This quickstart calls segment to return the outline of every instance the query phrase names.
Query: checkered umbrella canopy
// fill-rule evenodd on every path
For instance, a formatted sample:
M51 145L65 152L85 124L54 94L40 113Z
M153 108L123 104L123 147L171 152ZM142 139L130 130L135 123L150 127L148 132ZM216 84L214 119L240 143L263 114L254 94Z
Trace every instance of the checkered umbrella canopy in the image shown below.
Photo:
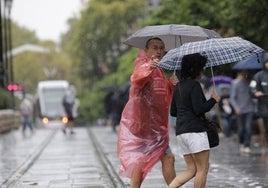
M188 54L199 53L207 57L208 61L205 67L210 67L222 65L224 64L237 62L245 59L252 56L265 51L263 49L250 42L239 37L230 37L228 38L215 38L209 39L202 41L185 43L181 47L170 50L162 59L158 64L158 66L164 69L171 70L177 70L181 68L181 61L183 56Z

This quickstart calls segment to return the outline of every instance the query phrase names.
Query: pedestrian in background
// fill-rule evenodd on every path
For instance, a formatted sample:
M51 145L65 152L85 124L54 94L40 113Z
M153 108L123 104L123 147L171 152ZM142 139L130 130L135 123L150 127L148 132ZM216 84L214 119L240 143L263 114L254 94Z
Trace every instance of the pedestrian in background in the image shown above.
M74 117L74 110L73 110L75 103L75 90L74 86L70 85L66 91L65 95L64 95L62 103L68 120L66 124L65 124L63 129L63 133L66 134L66 130L68 129L70 130L70 134L74 134L75 132L73 131Z
M20 112L22 116L22 123L23 127L22 130L24 134L27 128L28 127L31 131L32 133L33 131L32 120L33 106L32 102L26 97L25 96L20 105Z
M147 41L145 49L140 51L135 61L135 69L130 78L131 83L129 99L123 111L120 123L118 138L118 154L121 164L119 173L130 178L130 188L139 188L147 174L158 161L162 161L162 173L167 184L169 184L175 176L174 162L175 160L169 146L169 132L168 121L169 109L174 86L177 81L174 74L172 77L172 82L166 79L166 77L162 69L156 66L159 61L165 54L165 43L159 38L152 38Z
M232 135L232 131L233 129L232 124L234 117L235 111L232 105L231 104L230 99L230 95L229 88L227 87L222 87L221 90L221 95L220 99L219 104L220 117L222 121L221 121L223 124L223 131L226 138L228 138Z
M180 74L181 77L180 82L176 85L171 105L170 114L175 117L177 117L176 126L176 135L178 143L179 152L183 155L186 165L186 170L177 174L176 178L169 184L169 188L175 188L180 187L194 177L194 187L203 188L205 187L209 168L209 160L210 148L205 126L202 118L204 118L206 113L210 111L220 98L215 89L213 89L210 99L207 100L201 86L200 81L207 59L205 57L197 53L195 54L186 55L182 58L182 62Z
M130 85L129 82L127 82L120 87L118 88L116 87L112 88L112 90L107 93L104 100L104 105L107 117L107 122L106 120L107 125L112 126L112 130L113 132L117 132L117 126L118 126L120 122L123 109L128 100L129 90Z
M115 97L114 96L116 92L116 89L114 89L110 91L106 94L104 101L104 105L107 118L106 119L106 125L111 126L113 125L114 113L114 106L115 100L114 102Z
M250 153L251 151L250 146L251 148L251 143L252 129L253 119L255 111L255 105L250 92L248 73L245 71L238 71L235 80L232 81L231 88L230 99L231 103L235 110L235 114L238 128L238 132L240 147L240 152L245 153Z
M262 129L262 127L266 130L262 130L262 137L266 137L266 140L262 139L262 142L265 147L267 146L268 126L268 54L267 51L264 55L263 60L263 69L256 73L250 83L250 88L253 95L253 97L257 99L257 115L262 119L259 119L261 127ZM263 127L262 124L263 122L265 126Z

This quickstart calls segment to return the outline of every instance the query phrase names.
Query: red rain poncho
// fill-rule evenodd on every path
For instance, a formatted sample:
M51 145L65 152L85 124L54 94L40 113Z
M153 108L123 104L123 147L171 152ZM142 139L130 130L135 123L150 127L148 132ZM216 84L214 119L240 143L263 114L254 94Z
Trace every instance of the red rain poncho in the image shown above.
M119 173L124 176L131 178L132 171L136 164L142 166L142 173L143 180L151 169L160 159L164 154L169 144L168 116L171 99L173 92L173 86L171 82L167 80L163 71L159 67L153 68L150 67L150 60L143 51L140 51L135 63L135 69L130 79L131 80L131 84L129 100L125 107L121 117L118 139L117 149L121 164Z

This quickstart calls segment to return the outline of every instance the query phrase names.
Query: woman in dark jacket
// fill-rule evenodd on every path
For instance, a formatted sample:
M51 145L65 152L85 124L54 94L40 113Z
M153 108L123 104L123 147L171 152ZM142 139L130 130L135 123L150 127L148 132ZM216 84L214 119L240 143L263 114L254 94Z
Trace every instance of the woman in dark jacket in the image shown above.
M170 112L172 116L177 117L176 128L176 134L178 142L179 151L184 157L187 166L186 170L178 174L174 180L169 184L169 188L176 188L181 186L194 177L195 177L194 183L194 187L204 188L206 184L207 175L209 167L209 152L210 148L204 124L201 117L204 117L206 112L210 111L220 98L216 91L214 90L210 99L206 100L199 81L202 75L207 59L203 56L197 53L183 56L180 74L180 82L176 85L171 106Z

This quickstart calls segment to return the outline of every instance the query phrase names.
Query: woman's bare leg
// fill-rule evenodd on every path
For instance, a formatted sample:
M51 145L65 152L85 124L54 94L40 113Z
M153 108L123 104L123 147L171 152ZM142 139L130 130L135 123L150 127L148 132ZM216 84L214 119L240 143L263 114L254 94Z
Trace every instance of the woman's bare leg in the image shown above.
M205 188L206 184L207 176L209 168L209 154L210 154L209 150L208 150L193 154L193 159L196 166L196 171L197 169L195 176L194 184L194 188Z
M184 159L186 163L186 170L177 174L177 175L169 185L169 188L176 188L181 186L187 182L195 176L197 168L196 170L196 168L193 157L191 154L187 154L189 155L184 155Z

